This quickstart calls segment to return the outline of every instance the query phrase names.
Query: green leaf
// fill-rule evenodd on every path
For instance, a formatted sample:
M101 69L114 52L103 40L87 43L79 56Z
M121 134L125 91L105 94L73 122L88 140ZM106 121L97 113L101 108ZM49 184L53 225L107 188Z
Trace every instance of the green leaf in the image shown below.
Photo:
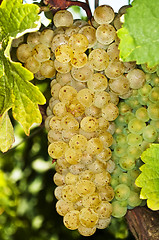
M6 112L0 119L0 150L3 152L7 151L9 147L13 144L14 140L14 132L10 119L8 115L8 112Z
M141 172L142 172L138 177L135 182L138 187L141 187L140 198L143 199L147 199L147 206L153 210L159 210L159 144L151 144L149 148L145 151L142 153L141 158L142 160L145 164L140 167Z
M119 50L120 48L120 56L123 61L135 61L139 64L147 63L150 67L154 66L159 63L159 19L158 8L159 10L159 1L153 0L134 0L131 8L127 9L127 12L124 17L124 23L122 28L118 32L118 36L120 39Z
M33 74L29 71L23 67L21 63L13 62L10 57L10 53L11 43L13 39L19 37L25 33L35 31L39 29L40 25L40 17L38 16L39 8L36 4L22 4L22 0L4 0L0 6L0 115L2 119L6 119L8 125L9 121L8 118L4 117L5 113L12 108L13 117L22 125L26 134L29 135L30 127L35 123L41 124L42 118L37 104L43 105L45 103L45 99L43 95L36 86L29 82L31 80L34 78ZM4 136L12 135L12 127L3 127L0 131L3 131ZM6 146L1 147L1 151L7 151L10 147L13 141L9 140L11 141L6 141ZM4 131L5 129L6 133Z

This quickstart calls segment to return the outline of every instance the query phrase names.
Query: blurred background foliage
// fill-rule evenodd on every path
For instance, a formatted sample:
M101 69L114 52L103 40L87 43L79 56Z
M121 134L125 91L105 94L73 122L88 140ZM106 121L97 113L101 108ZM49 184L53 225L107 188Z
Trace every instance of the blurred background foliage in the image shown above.
M55 185L53 182L54 169L55 163L52 163L52 159L48 156L47 149L47 134L43 123L39 126L33 126L29 137L26 137L20 125L12 119L15 131L15 142L12 148L4 154L0 153L0 240L65 240L69 239L76 240L90 239L95 240L112 240L119 239L134 240L134 238L128 230L125 220L112 218L111 226L104 230L98 230L92 237L83 237L76 231L71 231L65 228L62 221L62 217L58 215L55 209L56 201L54 194ZM50 96L49 87L50 81L47 79L39 83L36 79L32 81L43 92L48 100ZM77 18L85 18L81 9L77 7L73 7L71 10ZM41 1L32 1L36 3ZM29 0L24 2L32 2Z

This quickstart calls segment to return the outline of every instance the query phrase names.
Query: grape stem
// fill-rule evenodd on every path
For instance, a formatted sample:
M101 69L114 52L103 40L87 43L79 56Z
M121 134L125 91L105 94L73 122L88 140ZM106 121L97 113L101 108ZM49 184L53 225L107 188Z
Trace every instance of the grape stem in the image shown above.
M95 0L95 10L99 5L99 0Z
M54 13L58 11L59 10L63 10L75 5L76 6L82 7L86 12L88 19L91 19L92 15L89 5L89 3L82 2L78 1L64 0L43 0L44 4L49 6L49 7L53 12Z

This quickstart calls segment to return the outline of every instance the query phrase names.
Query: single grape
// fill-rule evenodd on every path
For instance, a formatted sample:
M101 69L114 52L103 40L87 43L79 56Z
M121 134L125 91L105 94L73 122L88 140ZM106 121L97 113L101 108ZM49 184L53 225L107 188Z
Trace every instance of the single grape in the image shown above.
M57 27L70 27L73 23L73 17L71 13L69 11L65 10L60 10L56 12L53 18L54 25Z
M95 10L94 13L94 17L95 21L99 24L111 23L113 20L115 15L114 11L112 7L108 5L100 5L102 6L98 6Z
M121 218L122 217L126 214L127 210L127 207L126 206L122 206L121 203L121 201L113 201L112 204L113 211L112 212L112 216L117 218Z
M61 198L58 202L57 200L56 207L56 211L57 211L59 215L63 216L67 214L65 213L67 213L74 210L74 207L72 202L68 202L62 199Z
M116 34L115 28L112 25L108 24L103 24L99 26L96 31L96 37L98 42L102 44L110 44L115 40Z
M109 57L107 53L106 53L104 49L98 49L100 48L92 50L90 54L89 55L88 59L90 63L94 70L99 71L105 70L107 67L109 63Z
M91 228L95 226L98 221L99 218L98 215L93 209L89 208L84 208L80 211L79 218L81 225L83 225L85 227Z
M44 62L50 59L50 49L46 46L42 44L39 44L37 45L33 48L32 53L35 59L40 62Z
M24 63L26 62L28 58L32 56L32 50L29 44L21 44L17 49L16 53L17 57L20 62Z
M148 142L154 142L156 140L157 136L157 134L156 127L155 127L151 125L147 125L143 130L143 139Z
M77 182L76 187L76 191L79 195L83 197L83 196L88 195L92 195L95 191L96 188L94 183L92 181L88 180L81 180Z
M125 200L129 197L130 193L130 189L127 185L122 183L123 184L119 184L119 185L115 187L114 192L115 190L115 198L120 201L124 201Z
M48 148L48 152L51 157L56 159L64 156L65 152L68 147L68 146L65 142L61 141L56 141L58 142L54 142L50 144Z

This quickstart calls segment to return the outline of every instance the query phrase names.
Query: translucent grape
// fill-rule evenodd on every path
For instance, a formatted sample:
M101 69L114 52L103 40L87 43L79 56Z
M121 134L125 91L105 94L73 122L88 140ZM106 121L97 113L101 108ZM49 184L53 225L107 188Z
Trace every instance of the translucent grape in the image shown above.
M86 116L88 117L85 117L82 119L80 124L82 129L83 130L87 132L92 132L97 130L98 126L98 119L95 118L90 116Z
M81 52L74 52L74 53L71 60L71 65L76 68L81 68L85 66L87 62L87 55L85 53Z
M87 147L86 149L89 154L98 154L103 150L103 146L102 141L98 138L94 138L90 139L87 143Z
M90 26L84 26L80 29L79 33L83 34L84 35L85 35L88 40L89 44L88 43L88 48L92 48L95 44L97 40L96 39L96 29L94 27Z
M73 78L72 77L70 73L70 72L64 74L57 72L56 77L57 82L62 86L67 85L68 85L68 83L72 81Z
M73 87L69 86L63 86L59 91L59 99L61 102L65 102L67 103L71 101L72 99L76 97L77 93L77 92Z
M53 102L52 100L53 104L50 105L52 106L50 106L52 110L53 106L58 102L54 101L57 100L59 103L59 90L61 89L61 85L58 83L54 83L56 84L52 85L51 90L51 94L53 98Z
M89 89L96 92L97 91L102 91L106 89L108 84L107 79L103 74L99 73L95 73L94 75L93 73L93 77L87 81L87 85Z
M116 60L119 60L119 53L118 44L114 42L115 43L111 43L107 49L107 51L110 61L114 61L113 62Z
M133 156L121 156L123 157L119 159L119 163L120 167L124 170L130 170L134 168L135 166L135 160Z
M69 46L70 45L64 44L63 44L59 46L55 49L55 56L58 61L62 63L64 63L68 62L72 59L73 55L73 51L72 50Z
M40 36L41 34L38 30L37 32L33 32L28 34L27 40L27 44L29 44L31 48L35 47L36 45L40 44Z
M23 36L16 38L12 40L12 47L16 47L16 48L21 44L24 42L24 34Z
M115 28L113 26L109 24L103 24L99 26L96 31L96 37L98 42L102 44L109 44L111 43L115 40L116 34Z
M136 67L136 62L123 62L125 69L125 73L127 73L132 70Z
M51 48L52 52L55 52L56 48L61 45L66 44L67 46L68 42L68 38L69 40L68 35L67 37L64 33L60 33L54 36L51 44Z
M56 72L54 64L54 61L52 60L48 60L43 62L42 61L40 68L40 72L42 75L43 76L46 78L50 78L54 77Z
M99 108L102 108L109 103L111 98L110 97L109 93L102 91L104 92L96 92L94 96L94 105Z
M93 95L92 91L86 88L87 89L84 89L80 90L77 94L77 98L80 103L84 106L86 107L90 107L92 105L93 101Z
M24 65L25 67L26 68L33 73L37 73L40 69L41 65L35 58L31 56L32 57L27 58L27 59Z
M111 146L113 142L113 138L112 134L107 131L104 132L100 134L99 133L99 138L103 144L104 148L105 146L106 148Z
M63 185L65 183L64 178L64 176L56 172L53 179L55 184L58 186Z
M141 153L141 148L142 147L138 146L134 145L136 146L128 146L127 150L127 154L132 156L132 157L137 159L138 158L140 157L142 152Z
M107 53L106 54L105 50L101 49L95 49L91 51L91 54L90 52L88 59L89 57L89 61L92 66L94 70L99 71L105 70L107 67L109 63L109 57Z
M62 197L62 192L63 186L59 186L55 188L54 194L57 200L60 200Z
M31 57L32 53L32 50L29 44L21 44L17 49L16 53L17 57L20 62L25 63L28 58Z
M69 37L73 35L73 34L77 34L79 32L80 28L77 26L71 25L73 26L71 26L67 28L66 27L65 34Z
M65 158L68 163L73 164L78 164L76 163L80 162L81 158L82 158L82 154L81 150L77 149L69 148L65 151Z
M62 199L60 199L56 204L56 211L57 211L59 215L63 216L67 214L65 213L67 213L74 210L74 208L73 203L65 201Z
M83 208L80 212L79 217L80 223L85 227L91 228L95 226L98 221L99 218L97 213L95 213L95 211L93 209L89 208Z
M111 121L115 120L118 116L119 115L119 111L116 105L112 103L108 103L103 109L102 107L102 118L103 116L106 120Z
M76 187L76 192L81 196L90 195L94 193L96 188L94 183L92 181L88 180L81 180L77 182Z
M82 203L84 207L89 208L95 209L95 208L99 207L99 206L101 202L101 198L99 194L97 193L93 193L93 194L88 196L84 196L82 199Z
M112 212L112 207L111 203L110 203L107 201L102 201L96 211L98 214L100 219L101 218L109 218L111 216Z
M138 69L134 69L130 71L129 71L127 75L127 77L130 83L130 87L133 89L137 89L141 88L144 84L146 79L145 74L142 70Z
M64 114L66 115L61 119L61 125L63 129L73 131L77 130L79 128L79 124L78 121L74 118L72 114L66 114L68 115Z
M78 33L77 34L73 34L69 39L69 42L68 43L70 47L71 47L73 51L77 52L81 52L81 53L86 51L88 47L89 43L89 42L86 36L82 34Z
M79 211L75 210L71 211L67 213L66 214L63 219L64 224L68 229L73 230L77 229L78 228L80 223L79 220Z
M120 95L126 94L129 90L130 84L127 78L123 75L115 79L110 79L109 82L109 86L112 91L117 94Z
M62 130L61 123L61 118L54 116L50 119L49 126L51 127L49 128L55 131L61 131Z
M61 141L56 141L58 142L54 142L50 144L48 148L48 152L51 157L56 159L61 157L64 156L66 150L68 146L65 142Z
M51 46L52 41L53 39L54 33L52 29L44 29L41 33L40 35L40 39L39 39L41 43L45 45L50 48Z
M105 169L105 164L102 162L98 160L96 160L91 164L90 164L87 166L89 170L95 173L100 173L104 171Z
M37 45L33 48L32 53L35 59L40 62L44 62L50 59L50 49L46 46L42 44L39 44Z
M119 176L119 182L120 184L124 184L131 187L131 179L128 173L124 172Z
M155 103L159 102L159 87L155 87L152 89L151 90L149 94L149 99L154 103Z
M76 184L78 180L78 175L73 174L69 172L70 173L67 173L64 179L66 184L71 185L72 184Z
M62 63L61 63L55 59L54 64L55 68L58 72L63 73L65 74L70 72L71 68L71 66L70 62Z
M109 121L102 117L101 116L98 120L99 124L99 129L103 130L107 130L109 126Z
M62 134L59 132L52 130L51 129L48 133L48 141L51 143L55 141L61 141L62 139Z
M80 68L78 68L72 67L71 73L74 79L81 82L85 82L92 78L93 76L93 72L94 72L92 68L88 62L86 65Z
M85 227L82 225L80 225L78 229L78 231L81 235L86 236L90 236L94 234L96 230L96 227L95 226L91 228L89 227L90 228Z
M84 151L86 149L87 143L87 138L82 135L81 135L77 134L79 135L75 135L70 139L69 144L70 147L76 149L81 149L79 150Z
M129 196L127 200L128 201L128 205L132 206L130 207L135 207L140 205L142 201L140 198L139 194L133 191L131 191Z
M115 78L119 77L122 73L123 74L125 69L123 63L118 61L114 61L110 62L108 66L105 70L105 73L107 77L112 79Z
M85 109L83 105L77 100L75 99L73 99L67 107L67 111L71 113L74 117L79 117L83 115L85 111Z
M94 13L94 17L95 21L99 24L103 24L112 22L114 18L115 14L114 15L114 11L112 7L107 5L100 5L102 6L98 6L95 10Z
M108 185L104 185L106 186L98 186L97 188L100 195L103 201L111 201L114 197L114 191L112 187Z
M145 97L148 96L152 88L151 85L147 84L143 84L145 85L139 89L138 88L138 92L140 95Z
M98 223L96 225L97 228L100 229L104 229L109 226L109 225L111 221L111 217L107 218L99 218Z
M60 10L56 12L53 18L54 25L57 27L70 27L73 23L73 17L71 13L69 11L65 10Z
M98 188L99 185L100 186L104 186L110 184L111 176L107 171L103 171L100 173L96 173L95 176L94 182Z
M100 161L104 162L105 163L107 161L111 158L111 153L112 155L111 150L110 148L104 148L100 153L96 155L96 158Z
M159 104L157 103L155 104L151 104L149 105L147 110L148 112L149 117L153 120L157 120L155 121L159 120Z
M63 200L70 202L76 202L79 198L79 196L76 192L76 190L75 185L67 185L63 187L62 192L62 196Z
M55 104L53 108L53 111L54 115L59 116L57 117L62 117L66 115L67 111L66 108L65 103L61 102L59 102Z

